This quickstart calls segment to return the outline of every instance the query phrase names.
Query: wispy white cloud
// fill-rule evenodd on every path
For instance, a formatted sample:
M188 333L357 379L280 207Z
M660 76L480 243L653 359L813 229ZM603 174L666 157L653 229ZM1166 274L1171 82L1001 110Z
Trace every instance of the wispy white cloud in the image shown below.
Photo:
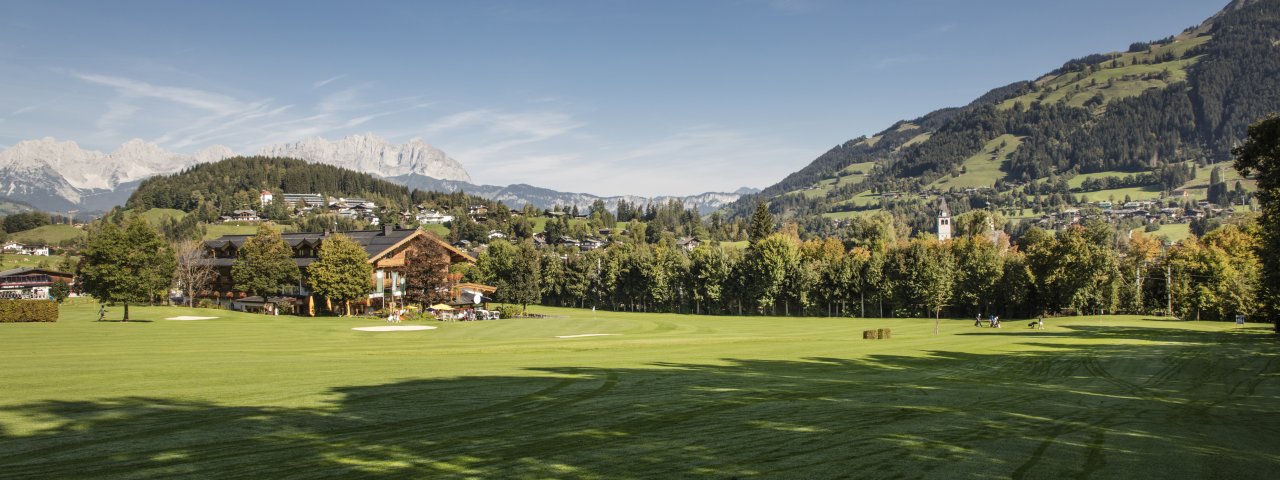
M344 78L347 77L347 74L341 74L322 80L318 81L313 84L313 88L321 88L331 83Z
M897 56L882 58L875 63L875 68L878 70L883 70L898 66L923 62L929 59L927 56L920 54L907 54Z
M95 74L82 74L76 73L75 77L87 82L113 88L119 94L128 98L155 98L222 115L228 115L248 109L249 105L230 96L214 93L192 88L155 85L145 82L119 77Z
M110 88L114 95L104 101L105 109L97 119L94 138L114 138L122 131L137 131L142 125L180 125L161 132L151 140L165 148L186 151L219 142L243 153L251 153L266 144L285 142L334 133L347 134L354 128L367 126L382 118L430 107L434 103L423 100L421 96L403 96L384 99L368 98L369 84L350 86L326 93L310 103L276 104L272 99L250 100L233 95L183 86L168 85L105 74L71 73L71 77L91 84ZM315 83L328 84L346 76L341 75ZM169 120L164 122L150 121L157 116Z
M73 79L109 89L96 122L98 130L90 137L99 142L122 141L139 135L138 131L155 131L150 140L168 149L187 152L215 144L224 144L241 153L254 153L265 145L368 131L390 138L424 137L463 163L477 181L496 184L524 183L562 190L602 194L689 194L712 190L731 190L745 185L762 186L799 167L796 163L813 157L814 153L780 146L785 143L764 133L715 125L672 126L666 134L639 138L599 137L587 121L568 111L562 99L549 97L521 103L526 109L491 106L448 111L419 95L378 97L379 88L367 83L334 87L337 77L322 82L331 87L306 98L291 97L287 105L269 98L254 100L245 95L102 74L71 73ZM432 118L422 114L427 108L436 113Z
M430 136L444 136L463 130L471 131L467 135L479 135L482 141L474 146L466 148L456 153L461 157L484 162L497 155L503 154L516 147L542 142L565 135L584 126L582 122L576 120L569 114L551 111L525 112L502 112L486 109L478 109L454 113L429 124L423 128L423 133Z

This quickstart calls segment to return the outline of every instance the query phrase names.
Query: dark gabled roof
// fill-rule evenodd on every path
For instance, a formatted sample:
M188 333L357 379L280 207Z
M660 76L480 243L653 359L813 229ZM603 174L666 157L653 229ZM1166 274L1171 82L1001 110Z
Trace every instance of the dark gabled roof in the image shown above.
M0 277L5 277L23 275L44 274L57 276L72 277L72 274L46 268L34 267L22 267L4 271L0 271Z
M422 230L416 229L392 229L339 232L350 238L362 247L368 256L372 259L409 240ZM309 232L307 233L283 233L282 237L292 248L302 245L319 246L325 237L324 233ZM245 241L254 235L227 235L217 239L206 241L205 245L210 248L217 249L225 248L227 244L234 245L237 249L242 247ZM446 242L440 241L443 246L453 254L473 263L474 259Z

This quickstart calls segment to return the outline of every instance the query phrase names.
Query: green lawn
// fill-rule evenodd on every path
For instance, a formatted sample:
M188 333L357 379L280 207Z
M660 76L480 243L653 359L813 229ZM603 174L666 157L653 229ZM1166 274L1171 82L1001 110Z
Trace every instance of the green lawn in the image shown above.
M1177 242L1186 239L1191 235L1190 224L1184 223L1175 223L1173 224L1165 224L1161 225L1159 230L1152 232L1146 232L1143 229L1145 235L1153 237L1158 237L1162 236L1173 242Z
M167 218L175 218L179 220L183 219L188 213L175 209L151 208L140 215L153 225L158 225Z
M83 237L87 234L81 229L73 226L62 224L55 224L51 225L46 225L25 231L14 233L9 236L10 240L26 244L38 244L57 245L61 242L70 239Z
M1113 178L1119 178L1137 174L1132 172L1110 171L1099 172L1079 174L1074 176L1068 180L1068 186L1071 188L1080 188L1086 180L1090 179Z
M1160 186L1144 186L1094 191L1077 194L1085 196L1089 202L1108 201L1123 203L1127 194L1132 201L1145 200L1157 200L1164 196Z
M225 235L250 235L256 233L257 227L253 225L214 224L207 224L206 229L205 240L215 239Z
M225 235L251 235L256 233L258 226L254 224L236 225L238 224L206 224L206 233L204 237L205 240L215 239ZM275 227L285 233L296 231L296 227L292 225L284 225L274 224Z
M50 268L56 269L65 256L61 255L41 256L25 255L5 254L0 261L0 270L6 270L23 267L35 267L42 263L47 262ZM72 258L78 260L77 256Z
M941 336L933 336L933 321L915 319L731 318L534 308L557 318L435 324L437 330L410 332L356 332L351 327L385 324L377 320L256 316L172 307L133 308L136 323L94 323L95 304L66 306L56 324L0 324L0 478L112 477L335 478L376 475L403 478L1272 478L1279 467L1280 343L1261 326L1240 328L1224 323L1162 321L1137 317L1077 317L1049 320L1047 331L1033 331L1015 320L999 330L974 328L968 320L943 321ZM861 340L863 328L893 328L891 340ZM166 321L176 315L218 316L210 321ZM555 335L615 334L562 339Z

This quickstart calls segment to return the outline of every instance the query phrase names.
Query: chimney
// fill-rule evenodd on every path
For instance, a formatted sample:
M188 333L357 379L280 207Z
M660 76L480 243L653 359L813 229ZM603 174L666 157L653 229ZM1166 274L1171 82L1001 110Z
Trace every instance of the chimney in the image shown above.
M383 230L382 235L385 236L389 236L393 230L393 226L389 223L383 226Z

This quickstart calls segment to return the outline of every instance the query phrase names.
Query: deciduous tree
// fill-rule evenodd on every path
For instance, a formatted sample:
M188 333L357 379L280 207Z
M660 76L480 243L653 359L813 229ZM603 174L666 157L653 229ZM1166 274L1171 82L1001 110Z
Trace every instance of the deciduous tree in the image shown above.
M136 216L128 219L124 230L109 222L105 222L99 231L91 236L81 254L80 278L83 290L103 302L124 304L122 321L129 321L129 304L149 302L158 294L165 292L171 284L176 266L172 250L162 239L159 233L144 219Z
M260 224L256 234L245 241L238 253L238 258L232 268L232 276L237 288L255 295L263 296L278 292L282 286L297 284L301 272L292 257L292 251L281 235L280 231L266 224Z
M450 258L448 250L438 238L423 236L414 239L409 247L410 253L407 254L404 268L406 301L425 307L449 300L450 284L449 276Z
M182 290L189 306L193 307L196 294L207 287L217 274L206 252L203 242L196 240L185 240L178 243L174 249L176 266L174 278L178 288Z
M308 267L308 284L315 293L327 299L342 302L346 315L350 315L350 301L368 295L371 288L372 266L368 261L368 255L360 245L349 237L340 233L335 233L325 237L321 245L317 259Z
M1257 179L1258 197L1262 212L1259 220L1261 241L1260 254L1263 263L1261 296L1263 311L1273 319L1276 332L1280 333L1280 260L1280 117L1273 115L1248 127L1248 136L1244 144L1232 150L1236 158L1234 166L1244 176Z

